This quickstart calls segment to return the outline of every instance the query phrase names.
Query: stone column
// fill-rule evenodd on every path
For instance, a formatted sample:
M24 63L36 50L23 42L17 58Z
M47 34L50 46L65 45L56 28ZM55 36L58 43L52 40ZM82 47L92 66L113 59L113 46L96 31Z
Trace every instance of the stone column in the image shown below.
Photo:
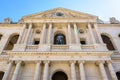
M49 78L48 79L49 75L49 61L44 61L44 65L45 63L44 67L43 78L43 80L48 80Z
M76 80L76 76L75 63L77 61L70 61L71 67L71 80Z
M100 32L99 33L97 24L94 24L94 28L97 35L100 43L103 44L103 40L102 40Z
M30 22L27 34L25 39L24 44L28 44L27 43L29 36L30 32L32 28L32 24Z
M104 64L104 61L98 61L98 64L100 69L101 75L103 79L104 80L108 80L106 72L103 64Z
M72 42L71 37L71 26L69 22L68 24L68 32L69 44L73 43Z
M19 61L18 61L16 65L16 67L12 77L12 80L18 80L18 75L20 70L21 64L23 62Z
M41 44L44 44L45 42L46 37L45 39L46 35L45 37L46 31L46 23L44 23L43 26L41 38L41 42L40 40Z
M20 44L23 36L26 28L26 23L25 25L24 23L23 28L19 36L19 38L17 42L17 44Z
M90 37L91 37L93 45L94 44L96 44L95 38L93 34L92 27L91 29L91 24L89 22L88 27L88 29L90 33Z
M83 66L84 62L85 61L78 61L80 74L80 80L86 80L85 77L84 64Z
M37 64L36 65L35 77L34 80L40 80L40 76L41 68L40 63L41 65L41 61L36 61Z
M52 23L50 23L49 26L48 37L48 44L52 44L51 43L52 35L51 37L52 33Z
M8 65L7 69L4 75L2 80L8 80L10 72L11 72L13 61L10 61Z
M118 80L113 68L113 65L112 67L111 61L107 61L109 71L112 78L112 80Z
M80 44L80 40L78 36L78 31L76 23L74 23L74 30L75 36L76 44Z

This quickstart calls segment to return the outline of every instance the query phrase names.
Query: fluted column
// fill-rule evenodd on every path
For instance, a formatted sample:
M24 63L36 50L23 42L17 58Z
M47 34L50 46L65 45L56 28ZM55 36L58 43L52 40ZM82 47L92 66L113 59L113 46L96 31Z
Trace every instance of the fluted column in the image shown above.
M44 61L44 65L45 63L44 67L43 78L43 80L48 80L49 72L49 61Z
M71 37L71 26L69 22L68 24L68 34L69 44L73 43L72 42Z
M74 23L74 28L75 38L76 44L80 44L80 40L78 36L78 31L76 23Z
M48 37L48 44L51 44L51 42L52 36L51 38L52 32L52 23L50 23L49 26Z
M99 33L97 24L94 24L94 27L97 35L100 43L103 44L103 40L102 40L100 32Z
M93 34L92 27L91 29L91 24L88 24L88 30L89 30L92 41L93 44L96 44L95 38Z
M2 80L8 80L10 72L11 72L13 61L10 61L8 65L7 69L4 75Z
M45 37L46 31L46 23L44 23L43 26L42 34L41 38L41 42L40 40L41 44L43 44L45 43L45 39L46 35Z
M18 75L20 70L21 64L23 62L19 61L18 61L16 65L16 67L12 77L12 80L18 80Z
M26 23L25 25L24 23L23 28L19 36L19 38L17 42L17 44L20 44L24 34L26 27Z
M80 80L86 80L85 77L84 64L83 66L84 62L85 61L78 61L80 74Z
M28 44L27 43L29 36L30 32L32 28L32 24L30 22L27 34L25 39L24 44Z
M37 64L36 65L35 77L34 80L40 80L40 76L41 68L40 63L41 65L41 61L36 61Z
M100 70L103 80L108 80L106 72L103 64L104 64L104 61L98 61L98 63Z
M109 71L112 78L112 80L118 80L113 68L113 65L112 67L111 61L107 61Z
M76 80L76 74L75 65L76 61L70 61L71 67L71 80Z

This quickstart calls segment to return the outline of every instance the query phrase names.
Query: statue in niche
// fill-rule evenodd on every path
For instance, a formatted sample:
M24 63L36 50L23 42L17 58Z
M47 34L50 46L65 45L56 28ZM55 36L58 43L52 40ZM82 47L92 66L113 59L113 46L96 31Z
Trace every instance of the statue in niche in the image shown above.
M61 34L59 34L56 38L56 44L65 44L65 40L63 35Z

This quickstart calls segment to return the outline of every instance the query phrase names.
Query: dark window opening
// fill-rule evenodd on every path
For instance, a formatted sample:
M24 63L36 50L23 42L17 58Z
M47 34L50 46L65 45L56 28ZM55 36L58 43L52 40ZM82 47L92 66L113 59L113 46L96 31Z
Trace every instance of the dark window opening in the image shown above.
M38 45L39 43L39 41L34 41L34 45Z
M120 37L120 34L117 36Z
M56 72L52 77L52 80L68 80L68 79L67 75L63 72L61 71Z
M2 36L0 33L0 41L2 37Z
M115 49L110 39L110 38L105 35L101 35L102 38L104 43L105 43L109 51L110 50L115 50Z
M4 76L4 72L1 71L0 74L0 80L2 80L3 76Z
M56 44L61 45L66 44L66 39L64 35L62 34L57 34L56 36L55 34L54 40L54 44Z
M84 45L87 43L84 41L80 41L81 44Z
M117 75L118 80L120 80L120 72L116 72L116 77Z
M16 44L19 37L19 35L13 35L15 36L11 37L9 41L7 46L6 46L5 50L12 50L14 46L14 44Z

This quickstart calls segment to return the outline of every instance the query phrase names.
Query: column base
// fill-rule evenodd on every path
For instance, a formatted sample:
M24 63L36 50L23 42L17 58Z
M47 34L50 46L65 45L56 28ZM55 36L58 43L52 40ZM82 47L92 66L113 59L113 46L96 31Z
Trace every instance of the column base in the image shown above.
M79 44L70 44L69 47L69 51L81 51L81 45Z
M24 44L15 44L13 50L11 51L25 51L26 47L26 45Z
M38 50L39 51L50 51L51 47L51 45L47 44L48 45L44 44L40 44Z

